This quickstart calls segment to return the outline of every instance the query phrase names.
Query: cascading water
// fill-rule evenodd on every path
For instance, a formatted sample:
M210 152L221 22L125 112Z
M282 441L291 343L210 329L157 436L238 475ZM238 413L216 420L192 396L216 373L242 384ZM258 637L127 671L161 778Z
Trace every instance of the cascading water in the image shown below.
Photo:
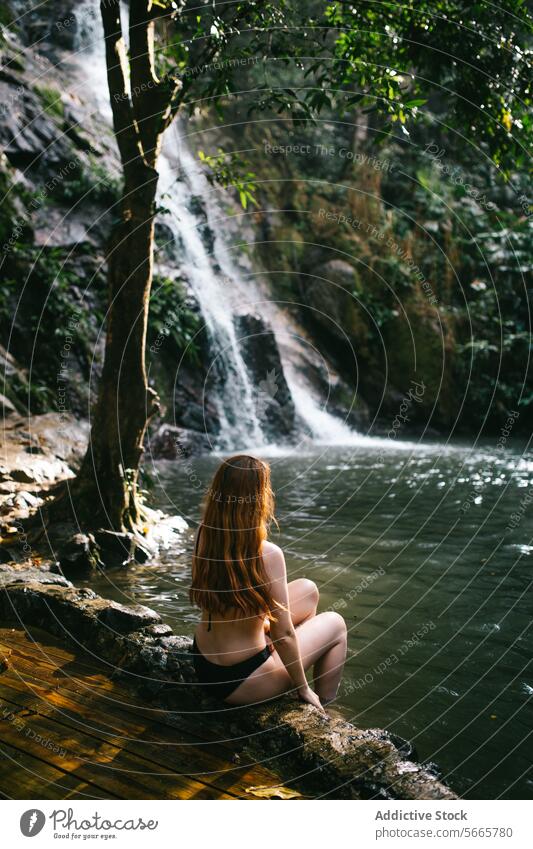
M222 377L216 400L221 426L222 447L233 448L264 444L264 439L256 408L255 395L239 345L232 314L224 290L224 269L215 269L215 257L208 250L200 234L200 221L190 208L191 200L204 199L205 192L196 173L198 169L188 149L181 143L176 143L174 134L167 133L158 165L160 202L170 213L165 219L173 231L179 250L180 271L188 281L201 309L215 357L214 366L220 360L218 371ZM211 230L211 223L208 216L207 223ZM215 233L215 243L219 239Z
M296 420L302 434L324 443L359 443L367 441L325 410L306 379L302 369L297 369L291 359L291 352L301 353L302 344L299 334L291 325L289 317L264 295L253 280L243 280L243 275L222 234L218 222L223 216L213 196L213 191L190 151L179 124L166 133L158 165L160 205L167 210L164 221L171 229L175 240L181 273L185 276L200 307L214 354L212 367L218 376L213 390L221 427L218 447L237 449L266 446L269 440L264 431L258 409L257 391L250 378L235 328L235 316L248 312L261 312L271 325L277 342L285 378L295 406ZM79 42L77 60L85 79L85 98L91 99L98 112L110 123L112 118L107 85L103 33L98 2L86 0L77 7ZM201 236L206 224L212 237L210 246ZM122 10L125 35L128 10L125 4ZM201 213L190 204L199 201Z

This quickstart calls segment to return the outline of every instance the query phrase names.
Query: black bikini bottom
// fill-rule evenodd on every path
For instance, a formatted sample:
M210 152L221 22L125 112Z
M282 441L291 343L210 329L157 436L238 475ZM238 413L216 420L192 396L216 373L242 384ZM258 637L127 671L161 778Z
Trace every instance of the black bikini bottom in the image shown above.
M208 661L199 650L194 638L192 648L194 668L199 682L209 695L224 700L245 680L270 657L271 651L268 645L263 649L251 657L239 663L224 666Z

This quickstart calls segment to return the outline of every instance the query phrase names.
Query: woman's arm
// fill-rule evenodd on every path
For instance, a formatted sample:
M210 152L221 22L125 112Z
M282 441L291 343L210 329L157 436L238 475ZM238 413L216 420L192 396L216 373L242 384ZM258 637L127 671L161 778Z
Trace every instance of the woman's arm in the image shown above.
M319 698L309 686L305 674L301 658L297 637L290 613L285 560L282 550L277 546L271 543L265 543L263 547L263 559L270 582L270 589L276 606L274 611L275 621L270 621L270 637L289 675L300 698L323 711Z

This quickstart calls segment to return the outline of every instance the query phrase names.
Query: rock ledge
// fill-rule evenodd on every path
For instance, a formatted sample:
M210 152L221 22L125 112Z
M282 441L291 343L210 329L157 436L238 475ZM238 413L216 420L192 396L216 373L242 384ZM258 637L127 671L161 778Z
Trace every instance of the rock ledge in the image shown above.
M154 611L141 605L126 606L100 597L91 590L78 589L61 575L38 568L15 569L0 565L0 618L29 628L38 626L95 654L109 666L110 675L124 677L129 685L140 688L146 698L176 713L192 711L222 733L249 737L249 744L265 757L265 749L280 772L297 767L301 784L310 795L329 798L422 799L454 799L458 797L427 768L407 759L388 732L380 729L361 729L338 717L325 718L314 708L297 704L288 697L260 706L230 708L210 700L197 685L190 657L191 638L175 635Z

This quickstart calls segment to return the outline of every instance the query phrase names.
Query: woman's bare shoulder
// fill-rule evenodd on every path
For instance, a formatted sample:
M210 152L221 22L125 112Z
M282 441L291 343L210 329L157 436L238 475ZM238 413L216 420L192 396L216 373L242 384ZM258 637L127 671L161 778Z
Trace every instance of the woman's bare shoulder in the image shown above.
M274 579L286 573L285 572L285 561L282 549L277 545L267 540L262 543L262 553L265 566Z

